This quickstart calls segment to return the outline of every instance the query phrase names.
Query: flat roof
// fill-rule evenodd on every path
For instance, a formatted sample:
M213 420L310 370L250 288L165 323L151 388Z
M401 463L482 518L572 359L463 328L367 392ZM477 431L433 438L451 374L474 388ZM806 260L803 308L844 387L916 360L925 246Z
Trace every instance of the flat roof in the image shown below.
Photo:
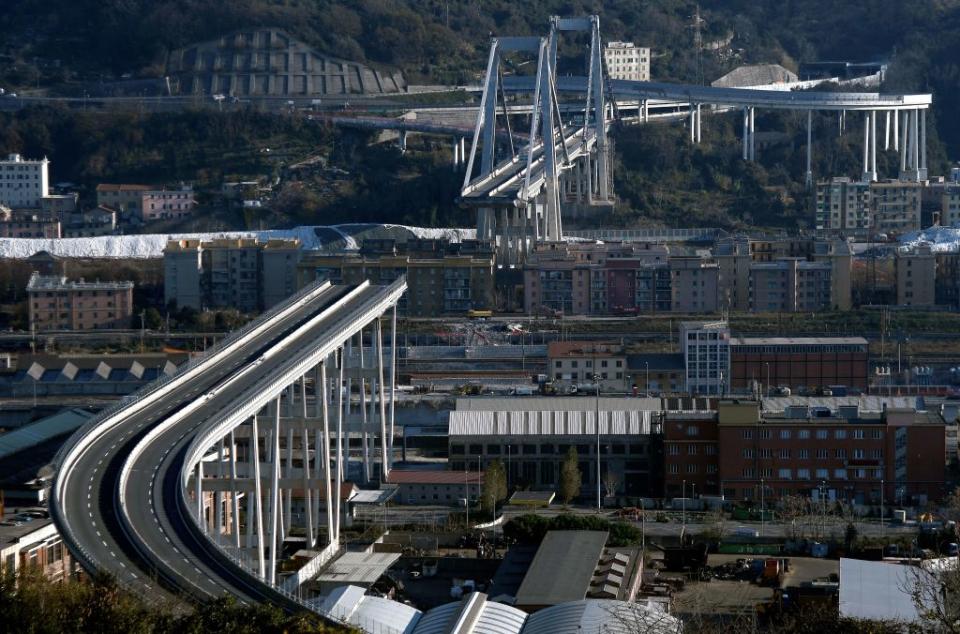
M448 436L479 436L502 437L535 436L572 436L595 435L597 431L596 411L571 411L558 408L544 411L452 411L448 417ZM605 435L630 436L645 436L651 433L652 411L606 410L601 398L599 417L599 431ZM595 402L594 398L585 398L581 401Z
M483 472L478 473L475 469L464 472L458 471L429 469L404 470L395 468L389 471L388 482L392 484L450 484L457 485L483 483Z
M356 584L373 584L391 566L400 558L400 553L387 553L345 552L316 577L317 581L329 583Z
M754 346L761 345L771 346L780 345L868 345L868 341L862 337L733 337L731 341L731 346L744 345L750 345Z
M517 593L516 602L517 606L546 606L585 599L608 537L608 531L549 531L541 544Z
M502 411L543 411L594 412L597 406L597 399L591 395L587 396L525 397L468 397L456 399L455 411L475 411L479 412ZM600 411L660 411L662 401L658 398L633 398L600 396L599 401Z
M894 563L841 558L839 572L839 611L841 617L876 620L895 620L913 624L919 621L919 615L909 591L917 581L919 576L927 574L923 569Z

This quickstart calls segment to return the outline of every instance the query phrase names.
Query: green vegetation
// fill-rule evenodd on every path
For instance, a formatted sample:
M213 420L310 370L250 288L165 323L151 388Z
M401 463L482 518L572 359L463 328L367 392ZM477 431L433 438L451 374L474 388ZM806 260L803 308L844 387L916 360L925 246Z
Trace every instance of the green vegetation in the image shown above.
M483 488L481 498L481 506L483 511L493 513L497 504L506 498L508 494L507 483L507 477L503 462L499 460L495 460L489 464L484 474Z
M212 0L12 0L0 18L0 46L14 61L0 66L0 84L23 91L38 86L107 79L129 71L137 77L161 77L168 51L242 27L278 26L331 55L403 68L411 83L476 84L484 68L490 34L543 34L549 15L600 14L604 39L630 39L654 48L653 75L656 80L704 83L743 63L777 62L795 70L799 62L828 59L883 60L891 62L884 90L933 92L936 102L928 122L930 174L944 173L950 156L960 156L960 119L951 115L960 108L960 5L956 0L838 3L827 0L705 0L700 2L706 43L733 38L728 49L697 55L690 26L694 0L546 0L542 2L439 0L238 0L228 3ZM216 185L227 174L277 175L283 166L318 153L349 175L283 183L269 213L226 214L189 229L276 226L323 221L386 221L434 226L472 224L471 213L454 206L460 179L449 170L449 146L418 138L404 157L392 146L371 144L369 134L335 132L297 119L250 112L96 116L43 108L36 112L0 115L0 150L51 156L56 180L120 179L162 181L181 179ZM601 222L606 226L717 226L730 229L754 227L800 229L812 226L811 195L802 185L805 169L805 116L760 111L756 126L769 137L753 165L740 161L738 113L705 117L703 146L690 146L680 125L648 125L615 131L617 209ZM838 138L835 114L815 117L815 177L859 174L859 133L857 116L848 123L854 131ZM582 72L583 39L570 35L560 41L560 73ZM897 172L896 153L881 152L877 162L885 175ZM529 72L529 67L510 57L507 72ZM410 96L417 101L450 98Z
M548 531L557 530L581 530L606 531L610 533L607 543L608 546L617 547L639 545L642 539L642 534L639 528L623 522L612 522L597 516L567 513L549 517L532 514L523 515L510 520L503 527L505 537L513 539L522 544L536 544L542 541Z
M582 479L582 475L579 467L577 449L571 445L561 465L560 478L560 496L565 505L579 495Z
M310 614L287 615L274 605L245 606L227 598L212 600L198 606L187 614L172 611L172 606L148 606L127 592L110 577L104 576L90 581L50 582L35 569L25 568L15 577L9 574L0 575L0 619L6 631L39 634L95 632L105 633L182 634L217 632L221 634L286 633L321 634L352 631L344 627L327 625Z

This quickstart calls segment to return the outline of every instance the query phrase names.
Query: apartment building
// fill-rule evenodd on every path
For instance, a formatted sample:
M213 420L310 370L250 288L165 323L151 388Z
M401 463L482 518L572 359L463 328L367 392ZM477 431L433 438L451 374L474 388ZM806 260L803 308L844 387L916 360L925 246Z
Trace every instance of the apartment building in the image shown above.
M65 580L79 570L79 565L73 560L46 509L36 508L27 508L14 513L9 511L4 514L0 523L0 574L13 576L20 570L32 567L39 571L45 578L55 582Z
M0 204L16 209L37 209L41 208L43 198L49 195L49 160L45 158L38 160L27 159L19 154L9 154L6 160L0 160Z
M960 226L960 184L954 183L942 188L940 192L941 206L940 224L947 226Z
M730 370L730 331L727 322L683 322L680 327L680 343L685 362L686 375L685 382L688 393L696 395L721 395L729 392Z
M101 282L71 281L61 276L42 276L38 273L33 273L27 286L31 331L130 328L133 310L133 282Z
M62 237L60 221L54 215L28 210L12 210L6 207L0 207L0 238L43 238L50 239Z
M817 184L815 226L818 232L863 237L870 235L872 228L872 220L870 206L870 184L862 181L856 181L847 177L835 177L827 181L822 181Z
M924 184L919 182L896 180L888 180L870 183L870 202L873 219L873 230L875 234L884 234L888 236L896 236L921 229L921 209Z
M398 306L399 310L408 316L423 317L446 315L463 315L472 309L495 309L494 288L495 261L492 245L481 241L465 241L461 243L450 243L440 240L411 240L401 243L390 240L364 240L359 252L340 255L307 254L299 264L299 278L301 286L318 279L328 279L334 283L358 283L367 279L376 284L388 284L405 275L408 289Z
M811 312L833 309L832 267L829 263L811 262L798 258L781 258L774 262L764 262L751 264L749 285L750 293L750 312Z
M604 46L603 56L608 75L614 79L638 81L650 81L651 49L647 47L638 47L633 42L611 41Z
M819 234L826 235L871 238L878 235L900 235L920 228L922 199L925 187L923 183L895 179L873 182L856 181L846 177L836 177L817 184L815 225Z
M186 186L177 189L155 188L146 185L134 184L110 184L102 183L97 186L97 204L116 210L125 218L146 222L171 219L180 219L191 215L196 205L195 197L192 187Z
M931 250L929 244L922 244L905 251L897 251L895 260L897 304L901 306L922 306L929 307L937 304L937 257ZM954 287L957 282L954 278Z
M794 494L863 503L879 503L881 496L890 503L925 503L939 498L945 493L945 426L941 415L881 399L855 399L809 401L792 405L789 399L767 399L762 410L757 401L722 401L717 405L718 475L724 497L729 500L759 500L762 489L767 501Z
M213 241L185 240L169 241L164 251L165 299L167 303L175 302L177 306L203 310L209 308L235 308L242 312L256 312L270 308L295 292L297 281L297 267L300 257L300 244L298 240L270 240L263 242L253 239L218 239Z
M715 313L719 307L719 267L716 262L698 257L675 257L669 259L669 268L671 287L671 311L681 313Z
M549 375L556 386L563 388L579 385L595 386L599 383L601 392L627 392L626 356L622 345L617 343L575 341L549 342L547 351ZM594 378L599 376L599 381Z

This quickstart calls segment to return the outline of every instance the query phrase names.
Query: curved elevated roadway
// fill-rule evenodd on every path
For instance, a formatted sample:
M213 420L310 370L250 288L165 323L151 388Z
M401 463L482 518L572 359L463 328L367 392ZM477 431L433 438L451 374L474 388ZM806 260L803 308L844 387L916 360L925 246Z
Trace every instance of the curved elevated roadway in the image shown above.
M189 526L176 493L185 450L198 430L216 420L216 414L257 391L256 387L323 340L327 331L358 321L367 312L371 303L388 291L403 293L404 281L386 289L363 284L355 286L331 286L327 283L311 287L257 320L252 325L170 379L151 387L77 432L58 459L59 467L51 498L52 514L69 548L87 571L112 573L124 585L154 601L169 601L178 597L207 598L227 593L248 601L271 600L290 605L291 601L233 565Z

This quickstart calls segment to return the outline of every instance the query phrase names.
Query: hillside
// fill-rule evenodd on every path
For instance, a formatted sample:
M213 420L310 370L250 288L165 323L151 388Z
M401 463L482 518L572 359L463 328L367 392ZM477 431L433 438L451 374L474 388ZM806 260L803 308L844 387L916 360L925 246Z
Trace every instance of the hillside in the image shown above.
M543 0L535 3L495 0L234 0L7 0L0 16L0 51L11 63L0 65L0 83L25 87L66 80L97 80L126 73L159 77L169 50L248 26L278 26L327 53L349 59L399 66L413 83L461 83L474 81L483 68L489 35L543 33L549 15L599 13L605 39L631 39L654 48L653 73L658 80L709 81L739 63L777 62L794 67L798 62L823 59L888 60L892 63L888 88L898 90L932 90L937 96L935 119L952 156L960 155L960 121L947 115L960 107L960 0L914 0L902 3L880 0L840 3L830 0L705 0L700 2L705 43L733 35L730 52L720 57L705 52L698 64L690 26L697 3L685 0ZM561 48L561 58L575 59L570 41Z

